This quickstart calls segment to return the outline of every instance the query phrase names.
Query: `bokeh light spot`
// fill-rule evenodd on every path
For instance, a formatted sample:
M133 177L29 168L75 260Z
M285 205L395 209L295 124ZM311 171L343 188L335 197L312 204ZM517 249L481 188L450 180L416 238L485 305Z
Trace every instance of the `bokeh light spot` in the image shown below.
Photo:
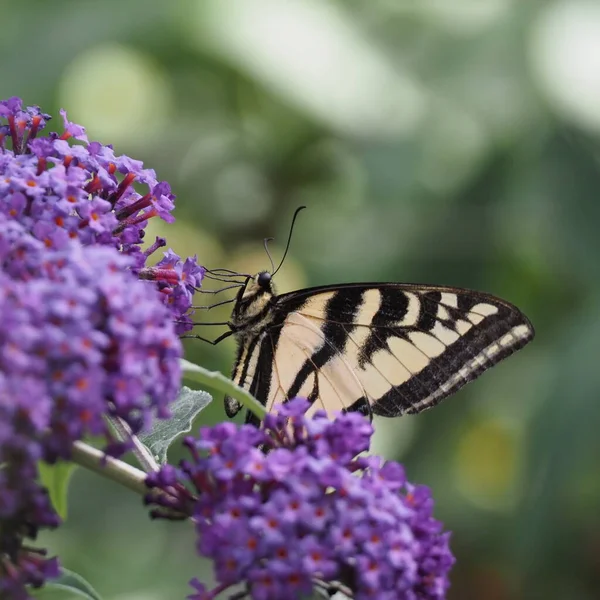
M514 0L461 0L455 0L451 2L444 0L416 0L412 2L399 2L395 0L388 0L389 8L401 14L413 13L434 24L442 29L458 35L471 35L479 33L483 30L492 26L506 15Z
M109 140L113 143L124 141L131 143L147 137L149 133L158 130L167 119L171 101L171 95L167 82L155 64L143 53L121 45L108 43L96 46L76 57L64 71L58 92L60 105L67 108L71 120L85 124L92 139Z
M335 129L350 134L387 137L412 133L421 120L427 99L422 88L412 75L397 64L393 67L334 3L323 0L292 0L282 3L277 0L205 0L196 3L196 16L187 23L193 44L203 51L215 53L259 81L272 91L305 113Z
M595 0L565 0L552 4L541 13L532 30L530 44L530 58L532 70L541 90L556 112L585 128L600 132L600 4Z
M225 222L233 225L242 226L261 221L268 215L272 207L272 196L268 181L254 165L248 163L238 162L226 166L217 174L214 186L214 209L219 218Z
M494 510L503 510L511 508L515 499L515 480L517 472L518 454L516 431L500 420L479 421L460 440L455 457L455 469L457 484L462 494L473 503L483 508Z

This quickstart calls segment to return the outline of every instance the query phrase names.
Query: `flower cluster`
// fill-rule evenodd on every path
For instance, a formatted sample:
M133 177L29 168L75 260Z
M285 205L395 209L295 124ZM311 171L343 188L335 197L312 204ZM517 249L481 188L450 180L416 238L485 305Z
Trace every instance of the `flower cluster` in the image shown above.
M0 222L0 250L0 308L3 318L0 323L0 368L6 389L11 391L12 398L3 409L2 422L11 424L14 435L27 420L28 433L42 445L42 457L48 461L69 457L72 442L89 434L111 436L104 420L105 415L122 418L136 434L147 424L153 411L161 418L169 417L168 404L177 394L180 376L178 359L181 354L181 345L174 333L167 309L158 299L154 289L136 278L128 269L132 258L105 247L76 245L60 250L48 250L43 243L31 237L17 221Z
M145 252L141 248L148 219L158 217L168 222L173 221L174 197L167 182L157 180L154 170L143 168L143 163L125 156L116 156L111 146L88 141L84 128L68 121L65 111L61 111L64 131L61 135L52 132L46 137L37 137L50 118L37 107L23 107L19 97L0 102L0 119L5 118L7 125L0 124L0 213L20 223L37 239L42 240L47 248L62 249L73 239L84 245L104 245L113 247L132 258L131 270L144 280L156 280L164 301L170 308L180 333L191 329L192 325L189 315L193 293L202 280L205 270L196 264L195 257L183 262L172 251L155 267L146 265L149 256L167 243L160 237ZM148 190L143 196L137 192L134 183ZM82 142L73 145L72 140Z
M36 482L37 473L34 458L39 450L27 435L26 427L21 427L21 435L12 435L9 444L2 444L0 455L0 522L0 598L10 600L22 600L29 597L25 590L25 585L40 587L46 579L59 576L58 562L56 558L45 559L45 551L28 547L23 544L23 538L35 538L39 529L43 527L55 528L59 523L59 519L50 504L46 490ZM5 389L0 386L0 411L7 398Z
M39 527L56 527L58 519L48 502L45 490L36 482L37 462L70 458L72 443L88 435L104 435L109 441L105 451L117 455L127 446L122 442L113 440L104 416L120 417L137 434L154 413L160 417L168 416L168 404L178 390L180 343L174 333L167 308L157 299L155 291L125 269L132 260L108 247L76 245L72 248L50 251L13 221L0 222L0 314L0 527L0 598L19 598L24 583L41 584L44 578L56 572L56 561L46 562L38 551L28 551L21 547L24 536L34 538Z
M167 517L183 514L193 517L198 535L197 551L214 560L217 586L211 591L194 579L194 600L208 600L237 584L244 583L250 597L262 600L302 597L317 585L327 587L326 582L338 581L357 599L397 600L444 599L448 584L448 572L454 560L448 547L449 533L441 533L442 525L432 517L433 504L429 489L408 484L401 465L374 457L356 456L367 449L372 428L360 414L342 414L331 422L322 411L305 417L308 401L296 398L282 407L277 415L268 415L261 430L247 424L239 429L229 422L200 430L200 439L188 438L185 443L192 457L177 468L167 466L146 480L152 489L147 500L157 506L152 516Z
M170 222L174 198L167 183L157 181L154 171L125 156L115 156L111 147L88 141L84 129L63 117L64 133L38 137L49 118L36 107L23 108L19 98L0 102L0 347L0 597L15 600L28 598L24 585L40 586L45 578L57 575L58 563L26 545L24 538L35 538L40 527L54 527L60 522L48 499L46 490L37 482L37 462L70 458L74 442L90 435L105 437L105 451L116 456L123 452L128 442L114 439L104 419L112 416L125 422L134 434L139 432L153 416L169 417L168 406L179 388L181 344L177 334L191 328L190 309L194 292L205 273L194 258L183 261L170 250L155 267L146 264L150 256L167 243L159 237L146 251L141 248L148 219L157 216ZM133 183L148 188L145 196L137 192Z

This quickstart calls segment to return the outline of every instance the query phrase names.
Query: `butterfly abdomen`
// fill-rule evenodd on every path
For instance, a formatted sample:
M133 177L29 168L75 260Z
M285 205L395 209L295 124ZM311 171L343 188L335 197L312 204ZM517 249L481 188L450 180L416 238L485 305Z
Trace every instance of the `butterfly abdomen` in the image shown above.
M240 387L249 387L251 379L256 368L261 335L273 322L275 315L272 305L272 301L275 296L273 286L270 280L266 284L260 285L258 275L247 281L245 286L240 290L231 316L230 325L238 345L236 357L231 377ZM234 417L242 408L241 404L229 396L225 396L225 411L228 417Z

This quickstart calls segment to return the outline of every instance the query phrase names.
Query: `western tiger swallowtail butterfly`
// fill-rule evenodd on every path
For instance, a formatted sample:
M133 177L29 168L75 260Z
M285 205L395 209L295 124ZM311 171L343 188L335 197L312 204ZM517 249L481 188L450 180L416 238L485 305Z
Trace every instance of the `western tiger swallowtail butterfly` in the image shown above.
M215 344L233 334L239 344L231 378L266 406L267 410L297 395L307 397L314 407L324 409L329 413L344 410L391 417L420 412L435 405L489 368L526 345L535 335L529 319L512 304L486 293L445 286L398 283L352 283L314 287L277 295L273 283L273 276L280 268L289 247L293 223L283 259L277 269L248 276L224 269L208 271L209 277L233 283L225 288L240 286L235 299L220 303L235 302L230 319L226 324L230 330L210 343ZM242 407L235 399L225 397L225 411L232 418ZM257 422L250 412L246 421Z

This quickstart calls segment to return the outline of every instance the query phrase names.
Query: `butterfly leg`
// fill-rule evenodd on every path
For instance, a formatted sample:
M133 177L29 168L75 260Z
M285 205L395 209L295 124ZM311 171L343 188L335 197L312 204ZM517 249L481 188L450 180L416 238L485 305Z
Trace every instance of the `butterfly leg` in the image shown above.
M225 339L233 335L234 331L228 331L223 334L214 340L211 340L198 335L187 335L179 336L183 339L197 339L211 344L212 345L216 345Z
M231 285L220 288L216 290L205 290L197 288L194 288L195 292L207 294L217 294L228 290L237 288L241 287L242 283L238 283Z
M197 309L209 310L215 307L223 305L237 301L236 300L236 298L232 298L234 299L231 299L212 304L213 305L203 306L192 306L192 308Z

